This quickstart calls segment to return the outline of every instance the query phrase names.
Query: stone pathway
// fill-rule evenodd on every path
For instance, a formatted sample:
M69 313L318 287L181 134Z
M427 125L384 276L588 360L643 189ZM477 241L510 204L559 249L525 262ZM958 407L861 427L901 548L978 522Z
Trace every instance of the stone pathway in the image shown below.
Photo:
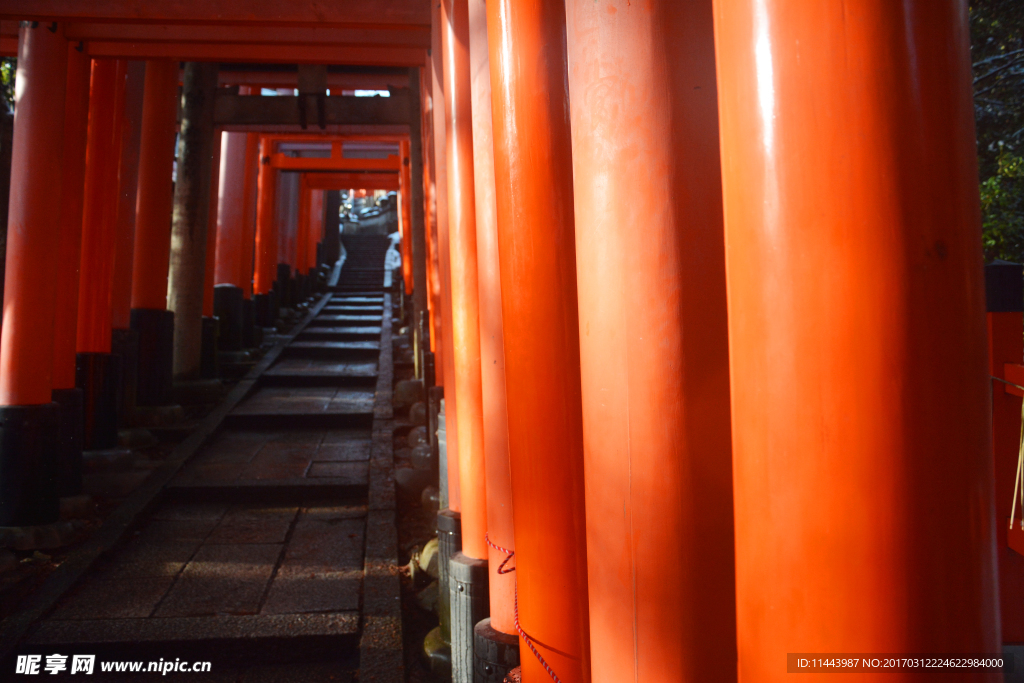
M181 467L152 508L121 543L99 561L33 630L19 652L49 655L95 654L100 661L211 661L210 674L168 674L170 680L255 681L403 681L392 445L391 301L389 293L347 291L325 296L306 325L254 384L252 391L225 416L218 431ZM156 680L160 674L108 674L110 681Z

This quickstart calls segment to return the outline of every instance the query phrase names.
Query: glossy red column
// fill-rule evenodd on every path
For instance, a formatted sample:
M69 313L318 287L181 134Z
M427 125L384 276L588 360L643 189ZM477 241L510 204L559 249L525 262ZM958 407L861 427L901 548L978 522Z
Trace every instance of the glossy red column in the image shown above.
M572 126L585 464L591 664L603 680L706 683L736 681L735 603L728 345L712 0L653 0L641 7L619 2L599 5L587 0L566 0Z
M440 332L440 287L437 240L437 207L436 200L433 116L433 98L432 63L428 61L425 68L421 69L423 120L421 128L423 139L422 146L424 158L423 164L426 257L428 309L430 313L429 323L430 347L435 354L435 380L438 386L443 386L443 355L438 344L438 336Z
M868 0L857 3L782 2L778 0L714 0L728 292L734 459L739 680L763 682L790 680L782 661L785 652L1000 652L993 520L993 486L978 192L967 5L957 0ZM1002 680L1002 672L959 672L957 680ZM919 673L892 673L892 680L918 680ZM816 680L845 680L842 675L818 674Z
M144 91L136 213L136 223L132 283L132 308L165 310L167 301L167 285L170 250L170 230L173 189L172 173L175 154L176 121L179 67L177 62L168 60L152 60L147 62Z
M57 289L58 261L53 254L61 236L61 172L65 123L65 94L68 64L67 45L59 26L23 24L19 30L16 102L11 158L12 169L9 204L2 337L0 344L0 406L42 405L51 403L54 325Z
M265 294L269 293L276 278L276 268L278 261L278 241L276 217L277 171L270 166L270 156L273 144L267 137L261 137L259 148L259 161L257 201L257 216L256 221L254 289L256 294Z
M54 334L53 389L74 389L75 381L79 279L82 233L91 61L84 51L69 43L67 51L68 65L63 146L63 166L61 174L60 233L58 252L57 290Z
M520 623L562 682L590 681L578 309L576 283L572 166L565 49L565 7L561 0L487 0L488 41L493 92L494 156L506 377L506 391ZM547 672L521 641L523 680L528 683L550 680Z
M413 291L412 227L411 216L412 203L411 194L412 190L411 163L409 148L409 143L406 139L400 143L400 157L402 161L402 167L400 175L399 210L399 217L402 240L401 247L403 280L406 295L411 295Z
M493 544L514 550L514 540L509 460L500 276L495 195L491 90L485 0L468 0L474 171L479 299L479 315L484 436L487 501L487 533ZM514 611L515 573L497 573L506 555L489 547L488 566L489 570L490 626L505 634L515 634Z
M484 460L483 408L480 363L479 292L476 246L476 216L474 182L472 110L469 59L469 21L467 0L442 0L442 53L445 96L446 141L447 145L449 254L455 382L455 392L458 396L457 417L462 535L462 554L475 559L486 559L488 554L486 542L486 470Z
M127 62L125 102L125 118L121 132L115 222L115 254L111 295L111 324L114 329L128 329L130 324L131 299L135 235L137 216L137 194L140 159L141 122L144 96L145 62Z
M254 133L246 133L246 153L244 182L245 194L243 201L243 213L241 247L241 257L238 262L239 272L237 276L237 281L243 290L244 299L250 299L253 292L255 235L256 231L258 188L259 150L259 135Z
M435 173L435 195L437 219L438 271L440 290L440 338L437 343L442 357L441 368L445 390L446 446L447 468L447 509L456 512L461 512L459 457L457 396L454 366L454 351L452 341L452 302L450 280L450 259L447 154L442 62L440 4L434 9L432 61L433 118Z
M127 60L93 60L89 121L80 278L77 353L110 353L112 325L111 309L114 261L116 247L117 183L121 144L121 134L124 118L125 84Z
M219 177L219 201L217 210L214 284L227 284L243 287L239 277L242 272L241 264L245 254L244 246L246 211L248 195L246 182L247 178L247 159L248 133L224 132Z

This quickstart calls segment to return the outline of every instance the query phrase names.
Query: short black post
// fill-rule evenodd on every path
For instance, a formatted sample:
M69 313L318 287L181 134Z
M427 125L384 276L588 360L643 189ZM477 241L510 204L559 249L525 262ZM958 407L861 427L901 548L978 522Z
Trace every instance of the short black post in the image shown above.
M83 425L84 433L83 450L108 450L116 447L118 442L118 396L121 384L121 356L107 353L78 353L76 357L76 387L83 391Z
M56 458L58 449L59 407L54 403L40 405L22 406L0 406L0 526L23 526L47 524L57 521L59 514L59 502Z
M242 318L242 346L247 349L256 347L260 344L256 341L255 318L255 302L251 299L243 299Z
M271 293L265 294L255 294L252 299L254 310L255 324L261 327L272 327L274 320L271 308Z
M134 413L137 402L137 387L139 363L139 333L132 329L123 329L113 328L111 342L111 352L121 357L121 381L118 400L118 426L123 427L128 427Z
M435 352L424 350L423 357L423 362L424 386L428 387L433 387L436 383Z
M173 381L173 347L174 315L173 311L154 309L131 309L130 328L138 333L138 367L145 369L137 375L135 403L139 406L162 406L170 404Z
M474 629L476 624L489 615L488 574L488 564L486 560L471 558L457 551L449 561L449 580L451 627L451 640L453 683L473 683L474 673Z
M219 374L219 367L217 355L217 339L218 319L214 317L204 317L202 318L201 339L201 356L200 375L202 379L216 379Z
M76 495L82 492L82 455L84 435L83 408L83 391L77 387L69 389L53 389L52 394L53 401L58 407L58 419L56 463L58 493L61 497Z
M243 348L244 325L244 297L240 288L230 284L222 284L214 286L214 315L218 320L218 336L217 345L219 351L239 351Z
M437 515L437 528L439 547L438 551L439 561L439 595L438 606L440 626L445 639L450 641L451 635L450 571L450 564L452 556L461 551L461 513L447 509L442 509Z
M474 629L474 683L502 683L508 672L520 664L519 649L519 639L517 635L504 633L496 630L492 627L490 618L485 618L478 622Z

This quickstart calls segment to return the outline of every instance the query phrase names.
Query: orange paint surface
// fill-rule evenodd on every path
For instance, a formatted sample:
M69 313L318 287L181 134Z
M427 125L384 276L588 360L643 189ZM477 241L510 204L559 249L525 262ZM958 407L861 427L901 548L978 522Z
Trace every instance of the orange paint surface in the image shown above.
M779 0L715 0L733 422L739 679L744 682L788 681L781 654L798 647L805 652L999 652L1001 645L998 619L989 395L967 4L954 0L869 0L857 3L786 2ZM957 681L998 681L1002 672L960 672ZM849 680L842 675L817 674L815 680ZM916 680L917 674L904 673L892 680Z
M142 128L140 144L139 177L137 194L135 242L133 258L132 293L131 307L160 310L166 309L168 270L169 266L171 213L173 198L172 172L175 155L176 120L178 84L178 64L172 60L147 61L143 100Z
M505 359L509 447L520 623L561 680L567 683L590 681L590 659L583 473L583 440L571 148L565 46L565 5L559 0L488 0L487 25L492 83L502 85L492 91L495 179ZM549 680L547 673L520 638L524 682L531 683Z
M67 45L59 27L56 33L41 25L23 24L19 30L16 106L12 151L12 167L8 223L2 340L0 344L0 405L37 405L51 403L54 319L58 266L54 253L61 233L60 183L65 112L65 91L68 69Z

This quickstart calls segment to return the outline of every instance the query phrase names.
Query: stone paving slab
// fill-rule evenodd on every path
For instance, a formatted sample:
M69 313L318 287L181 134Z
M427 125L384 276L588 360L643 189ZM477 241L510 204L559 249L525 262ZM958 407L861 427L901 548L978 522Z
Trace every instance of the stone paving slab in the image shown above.
M366 303L374 303L378 305L382 305L384 301L383 294L369 294L352 292L335 294L328 303L328 305L335 304L342 302L347 304Z
M296 341L304 341L321 339L326 340L379 340L381 332L380 327L370 326L363 326L341 327L331 326L333 327L308 328L296 337Z
M259 613L262 599L283 549L283 544L204 545L184 569L154 613L154 617L181 617L255 614Z
M337 326L365 326L379 323L381 319L381 315L319 315L308 324L312 327Z
M359 632L359 612L344 612L296 615L219 615L211 617L191 617L136 619L50 620L44 622L30 639L29 644L54 644L67 643L84 644L193 641L200 640L278 638L315 635L326 636L353 635Z
M264 374L269 376L282 375L308 375L340 377L377 377L377 360L367 361L337 360L317 358L285 358L280 360Z
M296 524L283 559L280 564L262 610L263 614L304 613L358 609L363 578L362 565L365 519L346 518L331 510L307 510Z
M140 625L184 618L218 618L226 616L337 613L358 610L362 593L366 515L364 506L316 506L193 504L172 502L159 508L151 521L106 560L105 565L65 598L45 623L72 622L107 623L116 630L119 621L130 620ZM333 463L335 465L367 467L365 463ZM188 524L196 524L196 531L188 532Z
M363 431L335 430L301 430L279 433L231 431L223 433L189 462L172 484L175 488L192 487L275 485L292 487L312 485L336 487L343 486L367 486L367 462L370 457L372 442ZM346 467L330 467L334 465L346 465Z
M362 341L309 340L293 342L282 355L284 358L307 357L328 358L338 360L352 360L356 358L371 357L375 360L380 355L379 342L362 340Z
M313 387L268 387L261 389L240 404L231 414L236 415L280 415L284 414L307 415L321 413L341 413L345 414L372 413L374 402L374 391L349 388Z

